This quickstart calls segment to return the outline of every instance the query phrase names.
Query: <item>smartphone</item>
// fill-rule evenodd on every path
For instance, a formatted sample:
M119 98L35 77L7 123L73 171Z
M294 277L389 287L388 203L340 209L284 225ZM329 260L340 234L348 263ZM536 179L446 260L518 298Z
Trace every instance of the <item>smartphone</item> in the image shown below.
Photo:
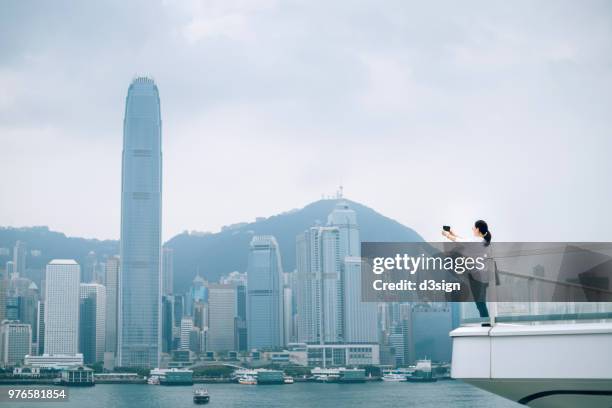
M443 228L444 231L449 232L450 232L451 227L446 225L444 225Z

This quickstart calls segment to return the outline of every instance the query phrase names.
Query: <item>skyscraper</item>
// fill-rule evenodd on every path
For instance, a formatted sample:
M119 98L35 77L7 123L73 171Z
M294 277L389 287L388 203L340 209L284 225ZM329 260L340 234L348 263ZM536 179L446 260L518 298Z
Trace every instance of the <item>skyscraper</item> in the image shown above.
M166 353L170 353L173 347L173 340L174 318L174 299L172 295L166 295L162 297L162 352Z
M299 342L319 342L320 338L320 295L321 286L320 273L318 273L318 227L312 227L297 236L296 241L296 283L297 317L297 338Z
M236 315L234 321L234 351L247 351L248 347L247 330L247 277L247 273L241 273L237 271L233 271L226 275L222 276L218 281L222 284L230 284L234 285L236 292ZM204 326L208 326L208 319ZM208 314L205 317L208 318Z
M343 297L341 276L342 272L342 259L340 253L341 242L340 241L340 231L334 227L325 227L319 229L320 261L320 276L322 281L321 300L321 316L322 336L324 342L339 342L343 341Z
M6 268L5 279L11 279L15 271L15 265L14 261L7 261L6 264Z
M328 225L311 227L296 238L296 266L295 291L297 310L297 333L298 341L311 343L328 342L372 343L378 340L376 305L361 302L360 242L359 231L355 211L351 210L346 201L340 200L328 217Z
M299 325L298 330L298 341L311 343L328 342L340 342L343 338L342 297L340 247L340 233L337 227L311 227L297 238L297 262L298 284L297 297Z
M38 347L35 351L38 355L42 355L44 352L45 327L44 316L45 314L44 309L45 311L44 304L43 300L38 302L37 313L38 324L37 331L37 342Z
M49 262L46 268L45 303L44 313L45 317L44 350L45 354L57 354L74 355L78 352L79 302L80 267L76 261L56 259Z
M118 255L107 259L105 265L106 287L106 322L105 329L106 333L105 346L107 352L116 354L117 350L117 333L118 329L117 325L118 317L118 289L119 267L120 264Z
M194 328L193 319L190 317L182 317L180 325L180 350L190 350L190 340L191 332Z
M292 288L290 282L293 274L287 273L283 273L283 315L284 337L283 344L287 344L290 342L296 341L292 338L293 332L293 297Z
M408 334L406 343L408 363L412 364L419 359L427 358L433 361L444 362L448 362L451 360L452 348L452 343L451 338L447 335L452 329L453 319L451 307L451 303L423 303L413 305L410 310L410 314L405 316Z
M209 315L208 320L209 326L207 350L214 351L228 351L234 349L235 338L234 329L235 325L234 321L237 314L237 303L236 288L234 284L214 284L210 283L209 288L208 300L209 306L208 311Z
M174 251L170 248L163 248L162 253L162 295L169 295L173 294L173 275L174 277L173 267L174 263L173 256Z
M37 335L36 331L37 327L37 305L39 298L39 293L38 288L34 282L25 279L30 285L26 288L20 288L13 292L14 296L9 296L7 300L7 304L9 307L7 318L10 320L18 320L22 323L30 325L32 330L32 341L37 343Z
M4 320L0 327L0 364L4 367L11 367L24 360L25 355L31 355L32 330L30 325L16 321L12 321Z
M96 283L80 284L80 319L79 336L80 352L83 354L84 362L89 364L103 361L104 357L106 332L105 330L106 318L106 289L103 285Z
M7 284L8 280L1 277L0 278L0 322L1 322L6 319L6 306L7 298L6 300Z
M206 302L208 294L208 281L198 274L194 278L191 286L186 294L185 299L185 315L193 316L193 311L195 303L200 302Z
M26 268L27 248L25 243L21 241L17 241L14 247L13 258L14 269L13 272L16 273L16 276L25 277Z
M161 343L161 290L160 286L161 246L161 187L162 175L160 102L157 86L151 78L139 77L132 82L127 93L124 123L121 216L118 358L120 366L139 367L159 367Z
M340 251L339 255L342 262L344 262L344 259L349 256L354 257L359 257L361 244L355 210L351 209L346 201L340 200L328 217L328 225L338 228L340 236L339 240L340 244Z
M96 278L97 258L95 251L90 251L86 257L81 273L81 279L83 283L89 283L96 282Z
M344 285L344 312L345 338L346 342L353 343L378 343L377 304L372 302L362 302L361 297L361 258L357 257L345 257L343 277Z
M248 348L271 349L282 347L284 343L283 285L283 274L279 248L276 239L271 236L254 236L250 244L247 275L247 328Z

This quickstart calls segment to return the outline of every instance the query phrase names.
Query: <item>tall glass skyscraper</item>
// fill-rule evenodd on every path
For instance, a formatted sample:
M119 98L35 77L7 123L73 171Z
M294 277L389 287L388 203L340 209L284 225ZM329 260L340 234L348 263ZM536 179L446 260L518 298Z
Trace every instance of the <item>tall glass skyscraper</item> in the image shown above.
M276 239L271 236L254 236L250 244L250 248L247 275L247 335L249 348L268 349L281 348L284 344L283 287L283 274L279 249Z
M126 102L124 124L122 180L119 306L118 365L126 367L158 367L161 347L161 276L160 272L161 260L161 191L162 171L160 102L157 86L151 78L139 77L134 80L129 87Z

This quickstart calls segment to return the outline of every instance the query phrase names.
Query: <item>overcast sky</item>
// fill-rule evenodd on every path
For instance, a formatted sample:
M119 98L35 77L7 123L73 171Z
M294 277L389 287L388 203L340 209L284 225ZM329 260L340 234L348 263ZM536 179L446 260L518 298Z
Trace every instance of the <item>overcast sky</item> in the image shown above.
M547 240L612 240L612 4L608 1L417 1L187 1L37 2L0 0L0 226L45 225L73 236L119 238L122 123L127 87L135 75L152 75L160 90L163 127L163 239L185 230L218 230L220 226L301 207L344 185L346 196L416 229L427 239L438 241L441 224L450 224L467 234L474 219L485 218L498 241Z

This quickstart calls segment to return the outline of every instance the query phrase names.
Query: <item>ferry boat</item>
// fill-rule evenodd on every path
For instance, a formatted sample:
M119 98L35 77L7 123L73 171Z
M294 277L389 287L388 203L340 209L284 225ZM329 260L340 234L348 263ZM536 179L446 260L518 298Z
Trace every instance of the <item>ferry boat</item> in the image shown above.
M294 378L290 376L285 376L283 382L284 380L284 384L293 384L294 382Z
M182 369L176 368L166 369L156 368L151 370L150 377L148 383L155 386L158 382L161 385L171 386L176 385L193 385L193 371L189 369Z
M210 400L210 396L207 390L203 388L195 388L193 392L193 402L196 404L207 404Z
M283 371L278 370L262 369L257 369L256 381L258 385L271 384L284 384L284 375Z
M242 368L234 371L232 375L232 379L233 381L238 383L241 378L246 377L251 377L256 378L257 376L257 371L254 369L250 369Z
M436 382L437 378L433 377L431 361L426 359L422 360L418 360L415 367L414 371L411 376L407 376L406 381L411 382Z
M383 374L382 379L383 381L388 382L404 382L407 380L407 376L404 374L399 373L395 372L388 372Z
M246 375L238 378L238 383L244 385L255 385L257 384L257 380L255 377Z
M353 368L339 368L339 376L338 381L342 383L361 383L366 381L365 369Z
M340 378L340 370L336 368L326 368L316 367L311 370L312 380L319 382L337 382Z
M147 380L147 384L152 385L159 385L160 383L159 377L157 376L150 376Z

